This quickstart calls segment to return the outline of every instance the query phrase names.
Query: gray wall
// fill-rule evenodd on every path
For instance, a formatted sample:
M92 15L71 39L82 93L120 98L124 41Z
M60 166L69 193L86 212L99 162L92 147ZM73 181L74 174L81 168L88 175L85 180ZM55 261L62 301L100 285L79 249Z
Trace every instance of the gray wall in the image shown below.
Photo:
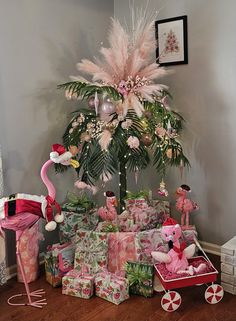
M183 15L188 15L189 65L173 66L176 73L165 80L174 96L174 108L180 111L186 119L183 140L187 154L191 162L192 167L189 173L185 172L183 181L177 171L171 170L168 174L169 190L174 191L177 185L184 182L190 185L192 189L192 196L201 206L200 210L191 216L198 229L201 240L218 244L222 244L234 235L236 231L235 200L234 195L236 188L236 173L235 169L236 157L236 130L235 121L236 113L235 109L236 103L236 79L235 75L236 65L235 53L236 49L236 40L234 34L236 27L235 13L236 9L236 2L232 0L223 1L219 0L150 0L149 5L150 10L155 11L161 10L158 19L168 18ZM114 0L114 6L115 16L123 21L129 21L128 12L128 0ZM136 6L144 5L146 2L139 0L133 0Z
M62 93L56 89L57 84L68 80L69 75L77 74L75 67L76 63L83 57L92 57L100 46L100 42L104 40L109 24L109 17L113 15L113 1L107 0L40 0L0 0L0 136L0 144L2 148L4 172L5 194L21 192L36 194L47 193L39 177L41 164L48 159L51 144L61 141L61 137L67 123L69 114L75 107L73 103L66 101ZM59 201L64 200L67 190L73 189L74 175L72 170L64 175L56 175L50 171L57 188ZM8 264L12 264L14 260L14 236L9 236L8 241ZM51 234L50 239L56 236Z

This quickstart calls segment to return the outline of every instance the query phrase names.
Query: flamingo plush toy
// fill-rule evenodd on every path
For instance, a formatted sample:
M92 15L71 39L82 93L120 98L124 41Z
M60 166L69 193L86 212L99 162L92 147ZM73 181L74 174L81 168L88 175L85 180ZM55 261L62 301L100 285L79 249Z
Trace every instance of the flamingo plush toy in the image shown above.
M182 234L181 226L172 218L168 218L163 224L161 232L162 236L168 243L170 249L168 253L156 252L152 252L151 254L154 259L165 264L168 271L173 273L182 274L192 275L196 273L199 273L205 269L206 265L202 262L198 267L194 267L189 264L187 259L191 258L195 254L196 245L192 244L187 247L184 242L181 244L179 240Z
M191 190L189 186L184 184L179 187L176 192L177 197L176 204L176 208L181 214L181 223L182 229L190 229L191 227L189 224L189 215L192 211L200 209L199 208L199 207L196 203L191 200L187 198L187 193L191 192ZM186 220L186 225L184 225L184 221Z
M106 207L100 207L98 210L98 215L105 221L113 221L117 219L117 209L116 211L117 204L117 200L114 193L110 191L108 191L105 193L106 199Z
M41 170L41 177L48 190L48 194L46 197L19 193L0 199L0 234L2 228L12 230L16 232L16 254L26 291L26 293L14 295L7 300L10 305L18 305L31 306L41 308L46 304L46 299L37 299L33 302L33 298L41 298L44 293L43 289L30 292L26 279L23 265L22 264L20 252L18 250L20 238L24 230L30 227L41 218L45 218L47 223L45 227L49 232L56 228L57 223L62 222L63 218L60 207L55 200L56 192L52 183L47 176L47 171L52 164L56 163L60 163L64 165L78 167L78 162L72 158L78 150L76 151L73 147L73 152L67 151L62 145L56 144L52 146L52 151L50 154L50 158L43 166ZM11 303L11 300L16 297L21 297L26 295L29 301L26 303ZM53 216L53 208L55 208L57 212L55 216L55 222Z

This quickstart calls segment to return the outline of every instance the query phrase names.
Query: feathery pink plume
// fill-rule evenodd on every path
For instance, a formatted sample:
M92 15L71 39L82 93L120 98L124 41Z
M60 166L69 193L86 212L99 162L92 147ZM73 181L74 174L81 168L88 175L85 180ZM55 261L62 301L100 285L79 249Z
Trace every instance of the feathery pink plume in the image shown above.
M81 71L88 74L92 75L94 81L99 80L106 82L112 82L112 76L108 73L103 70L99 65L87 59L83 59L80 63L77 64L77 68Z
M168 87L167 86L159 84L152 84L150 85L146 85L139 87L138 87L136 91L140 93L142 97L149 101L150 102L154 102L153 95L157 95L160 94L161 90L166 89L167 91Z
M163 67L159 67L159 65L155 63L151 63L153 64L148 65L142 69L140 70L139 75L141 78L144 77L149 80L154 80L161 77L168 75L168 74L172 72L168 70L168 71L164 68Z
M105 149L106 151L110 143L112 135L110 131L106 129L101 133L101 136L99 140L99 145L100 143L101 148L104 152Z

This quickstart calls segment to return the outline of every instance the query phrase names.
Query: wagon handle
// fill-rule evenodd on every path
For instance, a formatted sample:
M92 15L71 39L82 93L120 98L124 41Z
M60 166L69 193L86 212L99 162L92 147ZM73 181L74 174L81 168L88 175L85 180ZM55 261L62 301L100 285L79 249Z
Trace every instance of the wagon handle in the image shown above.
M203 253L205 257L212 267L215 269L213 265L207 255L205 251L204 251L202 247L195 236L194 237L194 241L197 246Z

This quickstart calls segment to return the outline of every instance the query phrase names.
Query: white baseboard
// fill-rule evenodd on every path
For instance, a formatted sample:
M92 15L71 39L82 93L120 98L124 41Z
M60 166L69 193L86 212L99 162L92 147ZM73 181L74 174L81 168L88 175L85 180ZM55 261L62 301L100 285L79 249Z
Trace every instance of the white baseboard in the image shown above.
M201 241L199 241L200 245L202 246L204 251L208 253L213 254L219 256L221 255L221 247L219 245L207 242Z

